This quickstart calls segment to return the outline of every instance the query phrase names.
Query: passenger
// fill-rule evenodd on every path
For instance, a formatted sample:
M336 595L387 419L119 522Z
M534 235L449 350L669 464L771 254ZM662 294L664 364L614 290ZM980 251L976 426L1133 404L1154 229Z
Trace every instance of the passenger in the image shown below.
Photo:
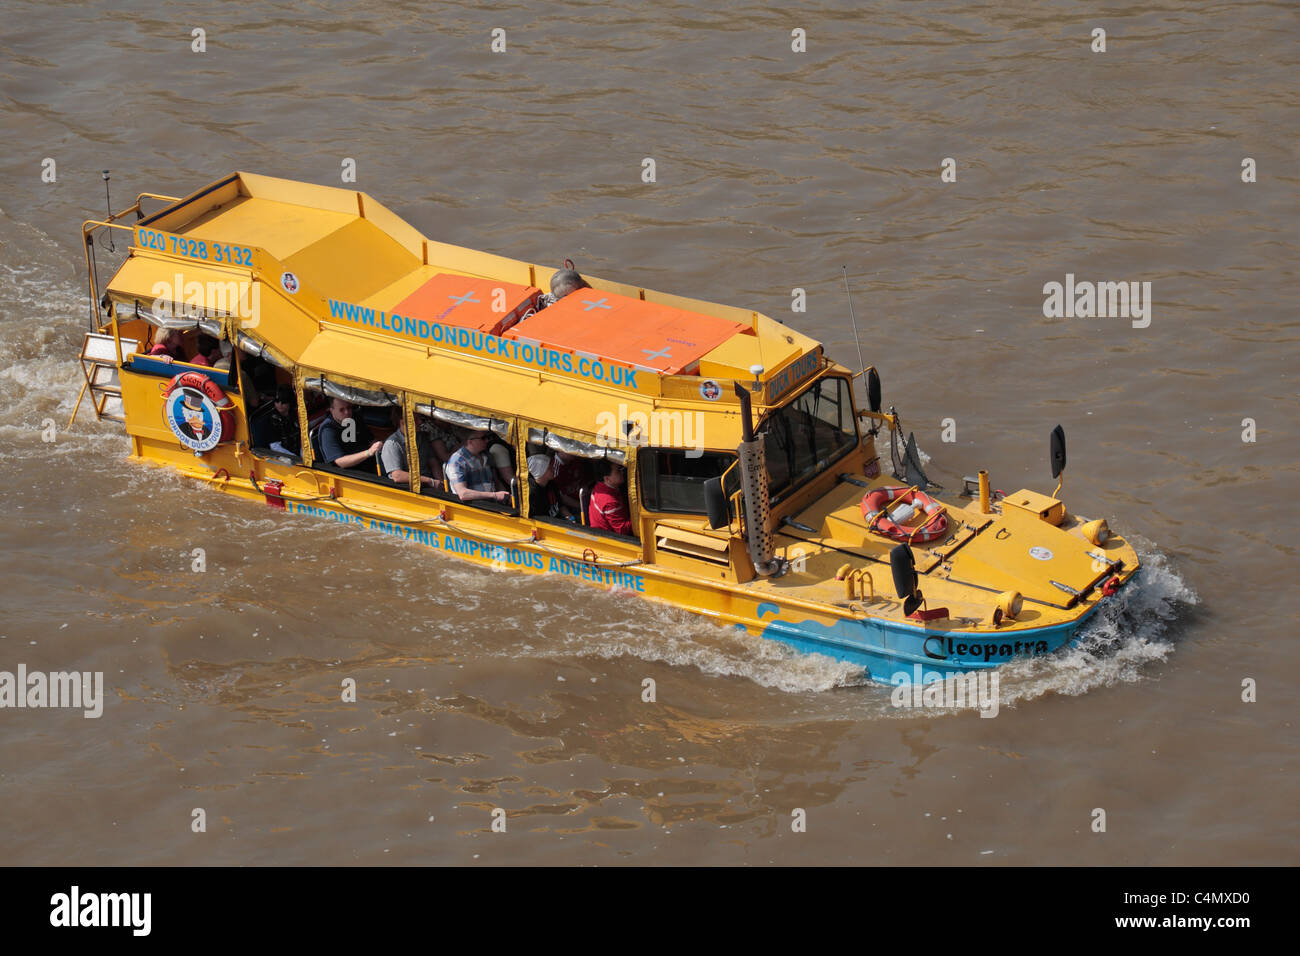
M400 423L384 443L381 453L381 463L383 472L393 483L408 488L410 476L407 449L407 439L404 423ZM441 464L435 457L424 427L428 421L425 416L416 415L417 445L420 462L420 487L433 489L440 483L436 475L441 475Z
M590 527L626 536L633 535L629 506L624 488L625 482L625 471L622 465L608 461L606 474L602 480L596 484L592 490L588 517Z
M485 450L489 440L489 433L482 430L473 430L463 446L452 455L445 469L446 478L451 490L461 501L490 500L505 502L510 498L509 492L498 488L491 460Z
M230 370L232 365L233 347L228 341L222 340L219 344L219 356L213 364L213 367L220 370Z
M275 367L263 359L247 354L242 354L240 360L240 365L243 375L251 384L250 393L256 393L256 398L266 402L271 399L277 394L278 385L275 373Z
M492 441L487 450L493 468L501 483L504 487L509 488L516 475L513 456L509 447L500 441Z
M577 504L582 489L588 484L587 467L583 459L557 451L554 456L556 464L556 473L554 481L557 492L566 500L574 503L576 511L580 512L581 506Z
M148 355L168 364L174 361L184 361L183 336L181 330L173 328L161 330L161 336L149 350Z
M578 289L592 288L579 273L572 269L561 269L554 273L550 282L551 290L550 294L544 294L539 297L539 309L545 308Z
M575 521L581 507L578 501L561 494L554 481L559 472L559 464L553 456L541 453L528 456L527 463L529 472L547 515L551 517L560 517L571 521Z
M279 453L297 456L301 454L301 434L294 390L292 386L285 384L278 387L270 405L256 415L251 423L254 447L268 448Z
M383 442L375 441L365 423L354 415L354 405L342 399L334 398L329 405L329 415L320 426L319 439L323 460L335 467L373 473L374 468L369 461L377 457L383 446ZM350 419L352 423L352 441L345 441L346 424Z
M220 341L212 336L201 333L197 339L197 354L189 361L193 364L210 367L215 367L216 362L220 360L222 356Z
M420 428L428 441L436 459L436 466L433 472L441 484L442 478L445 474L445 468L451 457L452 453L461 443L457 436L453 431L443 428L434 420L425 416L417 416L417 421L422 421Z

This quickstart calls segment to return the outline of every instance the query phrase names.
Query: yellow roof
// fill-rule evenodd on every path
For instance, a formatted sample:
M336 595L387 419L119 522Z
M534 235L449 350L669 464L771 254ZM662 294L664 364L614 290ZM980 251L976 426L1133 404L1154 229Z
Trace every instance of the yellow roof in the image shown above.
M525 319L510 338L395 313L394 309L437 274L462 275L535 288L549 279L550 268L429 240L364 193L237 172L198 191L139 223L131 256L108 287L119 298L155 297L159 281L204 287L198 298L208 310L220 311L214 289L233 280L256 286L260 307L254 321L242 321L240 328L308 369L480 406L542 412L554 399L556 424L594 429L596 415L624 409L649 413L665 406L686 407L710 414L709 446L735 446L740 431L730 379L753 383L752 366L762 363L768 387L755 392L755 404L776 402L825 367L818 342L752 311L674 296L585 275L595 290L700 316L700 325L733 330L686 369L697 374L662 374L635 364L636 348L625 348L621 361L600 354L600 325L586 342L579 327L558 351L529 338Z

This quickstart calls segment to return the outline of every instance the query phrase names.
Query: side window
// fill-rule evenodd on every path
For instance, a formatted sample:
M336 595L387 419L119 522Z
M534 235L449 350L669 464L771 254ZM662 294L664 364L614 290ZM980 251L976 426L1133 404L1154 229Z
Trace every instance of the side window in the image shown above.
M286 385L292 390L293 380L290 372L278 368L264 359L240 352L238 358L240 386L246 398L249 412L265 407L274 400L282 385Z
M382 438L383 443L379 455L379 474L393 486L410 491L415 474L418 492L431 494L442 489L442 460L434 450L432 440L432 424L427 417L418 413L414 415L414 453L412 449L412 434L407 430L406 405L400 401L389 407L388 435ZM382 435L382 425L375 428L375 435Z
M258 456L277 456L295 461L301 460L302 448L299 404L291 376L268 363L250 356L246 358L241 356L239 362L242 390L247 399L246 407L251 449Z
M597 481L591 490L587 504L587 525L592 529L625 538L638 539L637 529L632 520L628 489L626 466L613 459L601 459L592 462Z
M318 466L329 463L323 460L319 442L319 431L324 419L329 413L328 409L329 401L321 390L305 387L302 390L302 402L305 407L308 424L308 434L303 438L304 444L309 444L312 450L313 464Z
M316 388L304 388L304 395L310 424L309 435L315 466L378 482L389 483L383 472L381 453L385 441L400 424L400 405L370 405L324 394Z
M417 422L426 433L434 455L441 463L441 492L465 503L491 510L514 513L522 497L512 421L494 417L490 414L462 412L438 406L435 400L418 402L415 408Z
M414 413L419 458L421 465L421 492L426 494L433 493L449 494L451 490L447 480L446 465L463 444L462 430L432 417L432 408L426 404L416 403Z
M568 521L575 524L586 524L588 516L583 504L587 500L597 480L594 466L598 463L579 457L559 454L539 441L530 440L526 446L527 456L526 467L529 483L529 507L530 517Z
M774 498L805 482L855 446L858 436L847 379L829 377L819 381L788 403L770 414L761 427L769 479L769 489Z
M705 514L704 497L704 484L708 479L720 476L737 459L733 453L704 452L700 457L691 458L682 450L656 449L643 449L639 452L641 497L644 505L650 511L676 513Z
M591 441L556 435L539 426L532 426L527 431L525 474L529 483L529 516L545 521L570 522L606 534L635 539L639 536L631 514L624 452Z

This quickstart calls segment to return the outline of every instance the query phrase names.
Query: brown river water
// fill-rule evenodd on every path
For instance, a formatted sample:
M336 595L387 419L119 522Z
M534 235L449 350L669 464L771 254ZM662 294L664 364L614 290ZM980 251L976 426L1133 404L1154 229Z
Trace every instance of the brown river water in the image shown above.
M433 3L53 4L3 1L0 47L0 514L0 669L103 671L105 703L98 720L71 710L0 709L0 843L7 864L1296 864L1297 853L1297 420L1297 9L1293 3L832 3L801 10L775 5ZM143 190L182 195L237 168L337 186L347 157L364 189L432 238L547 264L572 256L581 270L638 285L756 309L808 331L845 365L857 362L840 267L848 267L864 352L946 488L987 466L996 488L1050 490L1046 436L1060 422L1070 438L1064 501L1139 541L1147 570L1067 653L1003 669L1000 713L895 710L887 688L861 683L852 667L717 627L701 618L554 577L496 572L411 544L234 499L129 461L121 427L85 415L65 429L81 379L76 359L87 318L79 224L104 212L104 167L119 209ZM1044 317L1045 283L1077 281L1150 282L1150 320ZM344 677L357 680L358 703L339 700ZM207 572L190 570L194 547L206 548ZM806 289L807 312L792 313L792 289ZM506 53L490 52L495 27L506 29ZM491 832L493 809L506 810L506 833ZM657 681L657 701L641 701L644 678Z

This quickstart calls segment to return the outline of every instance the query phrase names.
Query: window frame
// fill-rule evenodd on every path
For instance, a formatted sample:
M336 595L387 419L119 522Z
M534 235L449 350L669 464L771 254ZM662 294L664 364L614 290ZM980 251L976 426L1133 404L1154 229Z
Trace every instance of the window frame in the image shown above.
M813 466L805 471L797 482L790 476L786 485L775 491L771 477L771 465L767 464L769 483L769 504L774 505L784 500L824 474L833 464L846 456L861 445L861 433L853 399L852 378L843 375L829 374L817 379L767 414L756 430L756 435L763 440L764 458L767 459L769 429L778 418L784 423L789 424L783 414L815 389L821 389L825 383L832 381L840 383L841 394L847 401L849 420L853 429L853 439L844 443L836 453L825 459L814 459ZM844 413L841 407L841 420ZM819 419L829 423L827 419Z
M520 513L529 519L582 534L603 536L616 541L641 543L640 522L642 507L634 477L639 449L632 445L602 441L597 435L522 417L516 419L523 472L527 474L527 459L530 445L539 445L551 456L556 450L545 445L545 435L551 434L567 440L606 450L617 454L598 457L583 455L576 456L592 462L614 460L625 469L625 487L633 534L626 536L592 527L587 523L589 516L582 516L577 523L543 514L533 515L532 487L534 482L530 479L520 484L528 486ZM534 431L543 433L542 441L532 440ZM624 460L618 463L616 455L622 455Z
M412 466L412 491L416 494L486 511L520 517L527 516L524 483L520 478L520 436L522 419L517 416L449 400L425 392L403 392L402 397L406 404L408 465ZM502 423L506 426L507 433L502 441L514 452L516 481L520 483L516 500L504 504L488 500L461 501L448 484L444 490L425 491L417 485L418 471L421 466L417 441L412 444L415 428L414 417L419 406L429 406ZM468 426L443 422L445 427L462 429ZM462 446L451 449L453 454ZM526 472L526 461L522 470ZM490 429L499 434L498 430Z
M729 459L724 468L715 475L700 480L701 503L698 509L682 510L663 510L648 503L645 491L651 486L644 473L646 463L655 462L658 454L676 454L686 457L690 450L672 447L646 446L639 448L637 457L638 463L637 471L638 485L642 489L641 502L644 510L656 515L676 515L707 516L707 511L703 504L703 483L714 477L718 477L729 469L739 459L736 451L705 449L699 457L713 455ZM656 469L655 496L655 505L659 505L658 480L663 473Z

